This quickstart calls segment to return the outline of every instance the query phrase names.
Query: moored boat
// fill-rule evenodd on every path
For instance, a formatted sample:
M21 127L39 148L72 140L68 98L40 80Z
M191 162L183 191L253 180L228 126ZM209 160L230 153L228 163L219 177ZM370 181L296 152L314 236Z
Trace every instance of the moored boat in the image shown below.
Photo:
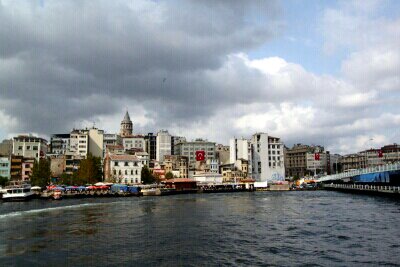
M3 194L2 200L7 201L24 201L32 199L35 195L30 189L30 185L21 185L19 186L13 186L9 188L6 188L6 193Z

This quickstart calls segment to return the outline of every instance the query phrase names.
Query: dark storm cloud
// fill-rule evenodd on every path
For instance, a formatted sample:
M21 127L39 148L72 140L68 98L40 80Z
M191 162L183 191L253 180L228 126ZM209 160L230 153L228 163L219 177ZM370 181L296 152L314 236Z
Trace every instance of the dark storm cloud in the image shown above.
M79 120L90 119L97 115L111 114L120 108L119 102L121 98L130 99L132 104L142 104L153 113L156 120L188 120L211 114L221 107L243 101L245 94L240 86L233 83L225 85L208 75L208 70L218 70L226 61L229 54L252 49L266 42L280 31L279 8L275 1L182 1L45 1L33 2L13 2L0 4L0 97L9 103L2 107L4 113L17 118L20 123L15 131L31 131L48 134L65 130ZM257 98L257 86L248 81L248 89L256 92L253 100ZM259 74L252 73L247 78Z

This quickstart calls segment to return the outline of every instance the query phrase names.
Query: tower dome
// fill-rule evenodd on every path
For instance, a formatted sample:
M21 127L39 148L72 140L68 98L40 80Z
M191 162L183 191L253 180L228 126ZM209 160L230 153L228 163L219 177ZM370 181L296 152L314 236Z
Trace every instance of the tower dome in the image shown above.
M133 131L133 124L130 118L128 111L126 111L126 113L122 121L121 120L120 133L121 137L131 136Z

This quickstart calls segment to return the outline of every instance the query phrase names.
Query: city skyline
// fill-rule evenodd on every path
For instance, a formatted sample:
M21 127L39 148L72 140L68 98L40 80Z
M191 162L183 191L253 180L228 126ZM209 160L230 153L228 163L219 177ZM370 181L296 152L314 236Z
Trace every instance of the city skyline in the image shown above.
M400 56L399 43L399 3L395 1L370 1L356 2L340 1L301 3L293 1L258 3L235 2L228 6L218 3L179 1L164 2L136 1L133 5L126 2L73 3L60 1L17 2L2 1L0 16L5 26L0 33L0 87L0 139L31 132L40 136L68 132L73 128L90 127L95 122L97 127L111 133L118 132L121 116L129 109L135 132L144 133L167 129L172 133L192 139L200 136L226 145L233 136L249 138L254 132L263 132L280 137L288 146L295 143L318 144L335 153L344 154L399 142L400 113L396 101L399 91ZM192 24L183 23L189 18L194 19Z

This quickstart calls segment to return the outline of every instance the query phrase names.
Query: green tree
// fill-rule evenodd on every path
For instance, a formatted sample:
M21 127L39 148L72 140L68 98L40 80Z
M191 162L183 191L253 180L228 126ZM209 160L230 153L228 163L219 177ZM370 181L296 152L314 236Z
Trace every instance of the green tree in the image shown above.
M74 181L73 183L73 177L74 179L73 175L66 173L62 173L60 177L59 182L61 184L69 185L73 185Z
M5 186L8 181L8 178L6 177L0 176L0 186Z
M50 183L51 174L50 165L50 161L47 159L40 159L40 161L39 162L35 161L33 166L31 178L31 184L35 186L45 187L46 186Z
M101 159L100 157L96 157L91 154L89 154L86 159L81 160L79 169L78 170L74 175L73 179L75 184L93 184L102 180L103 175L101 165Z
M165 176L166 179L173 179L174 177L173 173L169 171L169 172L166 173Z
M155 178L154 177L151 173L148 167L146 165L142 168L141 173L141 180L143 184L150 184L155 182Z

